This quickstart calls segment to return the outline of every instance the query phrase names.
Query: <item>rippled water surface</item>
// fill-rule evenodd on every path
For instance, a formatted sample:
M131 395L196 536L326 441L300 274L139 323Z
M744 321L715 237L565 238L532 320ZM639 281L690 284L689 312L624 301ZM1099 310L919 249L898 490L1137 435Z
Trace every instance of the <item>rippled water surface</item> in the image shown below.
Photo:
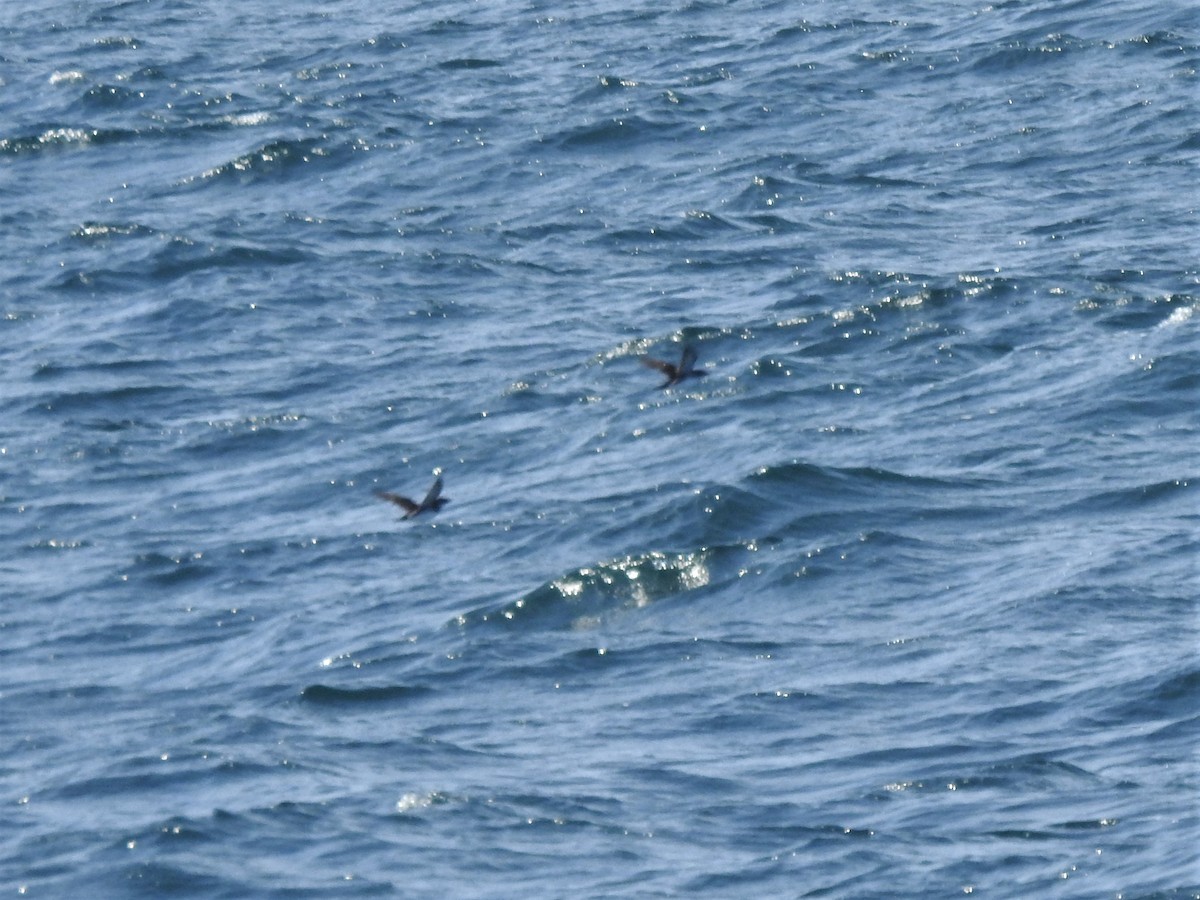
M612 897L1200 897L1200 470L1200 296L1197 285L1200 22L1191 4L770 2L333 4L128 1L0 6L0 574L0 802L0 891L37 897ZM375 490L421 496L440 473L449 505L406 522ZM708 375L665 388L639 356L676 360L690 344Z

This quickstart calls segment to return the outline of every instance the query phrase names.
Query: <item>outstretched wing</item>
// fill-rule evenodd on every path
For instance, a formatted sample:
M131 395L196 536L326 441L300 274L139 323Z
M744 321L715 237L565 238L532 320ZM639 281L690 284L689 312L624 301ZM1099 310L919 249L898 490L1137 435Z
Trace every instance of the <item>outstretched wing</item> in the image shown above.
M394 493L383 491L376 491L375 495L381 499L388 501L402 508L410 515L418 511L421 507L409 498Z
M697 352L693 346L689 344L683 348L679 371L682 373L688 373L692 371L697 358Z
M424 499L420 505L420 508L428 508L432 507L439 497L441 493L443 485L443 479L439 476L432 485Z
M646 356L639 357L642 364L650 368L656 369L664 374L669 378L676 378L677 370L675 365L664 361Z

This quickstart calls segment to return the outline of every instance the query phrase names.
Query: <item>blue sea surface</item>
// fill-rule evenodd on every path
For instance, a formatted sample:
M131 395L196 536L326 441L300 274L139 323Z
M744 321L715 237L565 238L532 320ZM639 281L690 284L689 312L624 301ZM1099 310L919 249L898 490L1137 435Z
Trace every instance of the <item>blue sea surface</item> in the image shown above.
M700 0L375 3L54 0L0 9L0 895L56 898L457 897L1200 898L1200 17L1193 3ZM449 505L406 521L376 490L420 497L440 474ZM641 356L675 361L690 344L708 375L665 388Z

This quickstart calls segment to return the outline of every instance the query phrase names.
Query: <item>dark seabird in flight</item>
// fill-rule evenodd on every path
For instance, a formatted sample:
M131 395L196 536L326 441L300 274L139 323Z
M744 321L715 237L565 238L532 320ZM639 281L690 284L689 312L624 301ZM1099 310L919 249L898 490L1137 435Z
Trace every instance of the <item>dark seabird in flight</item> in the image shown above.
M684 346L679 364L677 365L653 358L645 356L640 357L642 364L660 371L669 378L661 387L666 388L674 385L690 377L701 377L707 374L706 370L694 368L697 357L697 351L689 344Z
M401 518L406 520L412 518L425 511L437 511L450 500L441 496L443 481L440 475L435 481L424 498L419 504L407 497L384 491L375 491L376 496L395 504L405 510L405 515Z

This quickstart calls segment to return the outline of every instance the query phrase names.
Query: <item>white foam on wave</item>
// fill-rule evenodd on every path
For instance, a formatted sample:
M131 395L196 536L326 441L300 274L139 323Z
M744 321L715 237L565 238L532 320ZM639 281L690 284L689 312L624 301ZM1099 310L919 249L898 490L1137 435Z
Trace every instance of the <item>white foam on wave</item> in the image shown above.
M56 71L52 73L48 82L52 85L76 83L86 80L86 73L79 70L69 70L65 71Z
M249 113L233 114L224 117L224 121L232 125L240 127L260 125L271 121L272 117L270 113L263 111Z

